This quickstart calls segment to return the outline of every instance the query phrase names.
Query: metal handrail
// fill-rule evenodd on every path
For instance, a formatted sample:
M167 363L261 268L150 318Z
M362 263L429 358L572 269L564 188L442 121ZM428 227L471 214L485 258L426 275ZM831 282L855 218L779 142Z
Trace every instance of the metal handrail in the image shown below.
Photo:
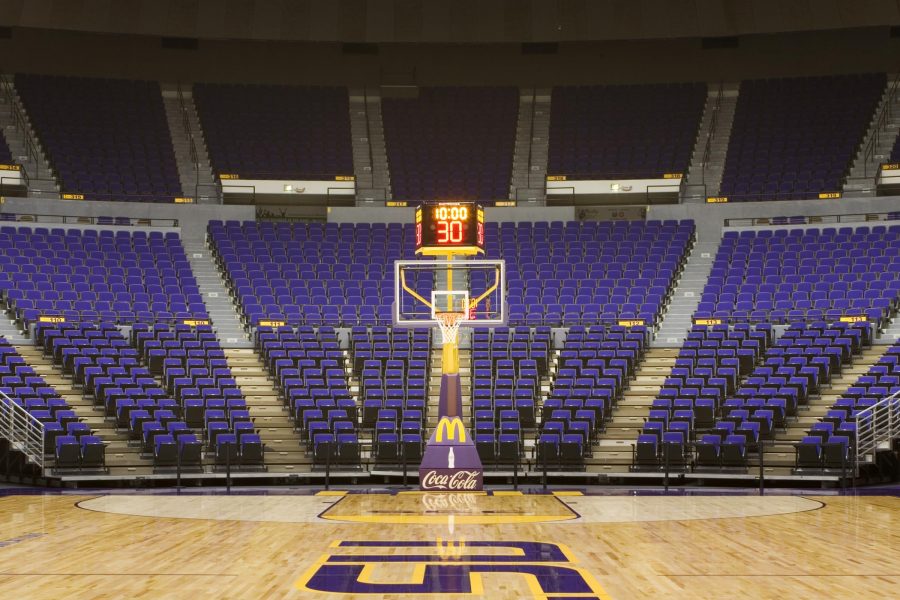
M327 173L301 172L286 173L282 171L261 171L255 170L250 172L224 174L220 174L220 178L227 182L237 182L250 180L283 181L355 181L355 174L343 174L331 172Z
M677 186L675 183L663 184L655 184L647 185L644 194L644 203L651 206L654 202L651 198L651 194L663 194L667 192L671 195L673 192L673 188L677 188L674 193L678 195L679 200L682 198L685 187L686 178L683 177L677 180L669 180L674 182L677 181Z
M782 215L772 216L729 218L723 219L724 227L755 226L802 225L819 225L833 223L854 223L897 220L900 211L896 212L881 212L853 213L818 215L796 215L786 216Z
M27 119L18 105L14 88L3 72L0 72L0 85L5 96L14 125L16 129L22 131L25 146L26 154L29 160L34 163L35 167L34 178L40 178L40 156L38 151L39 145L33 136Z
M532 156L535 136L534 133L534 129L536 110L536 87L532 87L531 118L529 129L528 158L527 156L527 175L526 179L528 187L531 188L531 182L530 178L531 176Z
M364 112L366 131L366 135L368 155L369 160L370 174L372 178L372 184L374 187L374 160L372 148L371 128L370 126L368 92L367 86L363 86Z
M295 215L280 215L270 210L257 207L256 212L256 220L270 222L282 222L311 223L315 222L322 223L327 222L327 218L308 215L297 216Z
M199 170L199 164L198 155L194 138L184 99L184 97L180 82L177 85L177 90L183 125L184 129L188 136L190 144L189 144L191 160L193 161L196 174Z
M531 135L529 141L529 150L527 176L527 189L543 189L544 196L546 199L547 185L547 176L546 167L549 165L544 165L545 169L543 173L534 173L532 169L534 142L535 134L534 130L536 118L537 106L537 87L536 84L533 88L531 123ZM548 128L546 136L542 143L546 144L548 153L549 151L550 125L548 120ZM549 103L550 109L545 117L549 120L552 116L552 89ZM533 177L540 177L540 180L536 185L533 180Z
M646 180L666 180L685 179L687 176L687 172L666 173L657 173L649 174L644 171L624 171L618 172L597 170L590 172L560 173L556 174L549 173L545 176L545 180L549 177L551 181L593 181ZM554 177L565 177L565 179L551 179Z
M579 318L527 320L523 318L509 319L509 326L537 326L546 325L554 327L591 326L589 327L605 328L625 326L619 324L628 321L645 321L641 319L616 319L615 321ZM381 317L377 316L372 318L361 317L347 318L340 318L327 323L339 327L365 326L369 325L390 326L394 323L391 317ZM315 326L323 324L320 317L306 317L292 318L284 315L274 316L262 316L263 320L270 320L282 321L287 325L292 327L305 326ZM278 222L322 222L322 220L311 217L303 217L279 216L267 210L259 212L258 220ZM649 336L653 328L660 323L647 320L644 324L627 326L630 332L637 333L644 333ZM239 315L239 319L246 323L248 327L257 327L258 323L250 322L245 315ZM226 274L227 289L234 289L234 283ZM161 322L170 322L160 319L155 319ZM423 317L427 313L421 312Z
M359 189L356 190L356 197L357 201L379 201L384 202L389 201L387 194L387 188L381 187L373 187L365 189L371 193L370 197L365 197L361 195ZM375 193L380 190L380 195Z
M680 192L680 199L682 202L687 198L699 198L702 202L707 196L707 183L683 183ZM689 191L694 189L694 192Z
M892 116L892 106L898 90L900 86L900 77L895 78L888 91L888 95L876 119L873 133L868 142L864 150L863 155L864 177L872 177L876 176L880 165L875 166L875 172L869 174L869 163L874 160L874 154L879 142L880 137L887 128L888 123Z
M256 186L254 185L235 184L234 181L228 181L227 187L232 195L232 200L237 194L234 192L239 189L242 190L248 190L246 193L249 200L248 202L240 202L243 204L256 204ZM224 186L223 185L222 193L224 194ZM242 198L244 192L240 192Z
M222 185L220 181L214 181L211 183L200 184L198 179L195 189L194 203L199 203L202 198L211 197L216 199L218 203L222 203ZM212 191L211 196L208 196L203 193L202 189L211 189Z
M540 189L532 187L529 173L529 180L527 186L523 188L516 188L514 201L518 202L522 201L526 201L539 200L539 198L529 196L530 191L536 189ZM544 193L544 197L546 197L546 190Z
M200 184L199 178L200 164L200 155L190 121L189 115L183 93L180 81L177 85L177 90L182 120L182 125L188 137L189 143L190 158L193 163L195 185L193 197L196 203L200 197L200 187L210 187L209 184ZM218 203L222 203L222 198L221 183L215 185L216 197Z
M48 310L36 316L30 321L26 321L16 308L12 307L12 311L16 317L21 317L26 326L47 324L39 322L39 318L59 317L64 321L77 323L98 322L106 322L124 325L139 323L156 323L179 324L186 322L208 321L210 317L207 313L192 314L188 311L171 316L165 316L144 311L139 314L133 313L130 317L117 312L115 319L111 319L98 317L98 311L73 309L56 309Z
M20 165L19 177L0 176L0 197L9 195L4 192L8 188L28 188L30 180L24 167Z
M720 111L723 94L723 83L720 82L717 92L709 129L707 134L701 166L701 182L706 185L706 169L711 153L711 144L717 132L718 116Z
M752 311L743 311L743 312L766 313L760 317L730 314L717 316L713 315L697 317L695 312L693 318L716 321L721 321L714 324L723 324L732 325L749 322L752 326L763 323L774 325L789 325L799 323L835 322L839 320L840 316L828 316L826 309L759 309ZM872 308L855 308L848 310L849 316L865 317L867 311ZM881 324L880 320L867 318L866 322L877 332ZM781 311L786 315L772 315Z
M44 458L45 434L44 424L19 405L5 393L0 390L0 437L8 440L12 449L22 452L28 461L36 465L43 472L45 462Z
M551 189L554 195L564 195L559 192L566 192L570 196L575 196L575 186L563 186L548 188L546 180L544 182L544 192L545 196L549 196Z
M667 189L670 193L668 197L677 197L680 201L686 188L685 178L677 180L670 180L674 183L664 184L654 184L648 185L643 193L637 192L619 195L622 199L622 205L643 206L655 204L655 201L651 199L651 194L663 194ZM573 201L577 196L574 186L561 186L548 188L545 180L544 185L544 192L548 205L563 206L569 206L565 204L560 202ZM617 206L619 204L600 201L592 202L582 199L584 203L579 203L578 206ZM652 189L658 189L655 193ZM668 204L672 202L660 202Z
M344 196L340 199L355 198L356 192L355 188L351 188L334 186L327 186L325 194L326 198L335 198L339 196ZM352 191L352 195L345 192Z
M900 390L873 405L860 411L856 414L855 459L857 467L861 464L869 462L869 454L874 460L874 454L880 444L889 443L893 440L900 438Z
M179 219L144 218L142 217L98 216L59 215L30 213L12 213L0 212L0 224L7 222L40 223L116 226L155 227L179 227Z

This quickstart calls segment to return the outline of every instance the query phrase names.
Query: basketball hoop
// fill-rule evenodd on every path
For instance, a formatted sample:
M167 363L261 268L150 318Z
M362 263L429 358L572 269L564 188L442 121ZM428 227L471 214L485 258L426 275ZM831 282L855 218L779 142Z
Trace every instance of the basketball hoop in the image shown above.
M434 316L437 321L442 332L442 338L444 343L454 343L457 341L458 331L462 321L466 318L466 313L462 312L436 312Z

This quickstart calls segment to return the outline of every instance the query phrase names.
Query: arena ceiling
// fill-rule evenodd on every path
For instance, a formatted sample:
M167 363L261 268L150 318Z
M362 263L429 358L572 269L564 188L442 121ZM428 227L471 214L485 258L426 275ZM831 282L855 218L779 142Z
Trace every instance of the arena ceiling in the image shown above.
M900 25L900 7L897 0L335 0L0 0L0 26L98 33L209 39L374 43L503 43L600 41L605 40L718 37Z

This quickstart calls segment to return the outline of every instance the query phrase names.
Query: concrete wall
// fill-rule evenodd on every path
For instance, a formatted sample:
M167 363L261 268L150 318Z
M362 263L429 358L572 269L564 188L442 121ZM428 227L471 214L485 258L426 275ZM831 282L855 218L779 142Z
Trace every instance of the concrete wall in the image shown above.
M692 219L696 222L699 239L719 239L725 219L767 218L800 215L823 215L880 213L900 210L900 197L880 197L876 198L849 198L818 200L710 204L701 203L695 204L652 205L646 207L648 220ZM587 207L490 207L485 209L487 221L560 221L576 220L578 212L583 212ZM328 217L329 222L413 222L414 208L391 208L377 207L341 208L329 208Z
M250 189L257 195L282 195L294 201L305 201L303 194L323 196L333 195L342 196L355 196L355 181L313 180L272 180L250 179L227 179L222 181L222 188L223 194L230 194L247 195ZM285 191L286 184L292 186L292 192Z
M34 223L28 222L20 222L16 224L23 227L54 229L61 229L64 231L80 231L82 232L91 230L98 231L105 231L110 230L115 232L120 231L133 232L136 228L132 226L124 226L70 223L38 222ZM181 231L180 227L171 227L165 226L155 227L151 229L144 229L148 231L158 232L164 235L171 232L181 235Z
M357 207L333 207L328 210L328 221L339 223L367 222L374 223L387 223L394 222L413 223L415 208ZM497 222L510 221L514 222L575 220L575 207L525 207L521 208L501 207L487 207L485 211L485 219L490 222Z
M580 195L598 195L625 196L629 194L646 195L649 189L651 194L678 194L681 184L681 179L671 179L655 178L653 179L566 180L560 181L546 181L547 195L560 194L569 194L576 198Z
M693 219L697 225L700 240L719 239L725 219L771 218L798 215L823 215L876 213L900 210L900 197L880 197L876 198L848 198L820 200L711 204L656 205L647 207L647 219L661 220L672 219ZM131 203L90 201L69 201L29 198L7 198L2 206L3 213L96 217L100 216L166 219L177 219L184 239L203 239L209 220L255 220L255 209L251 206ZM583 207L490 207L485 209L486 219L491 222L565 221L574 220ZM414 208L358 207L333 207L328 209L327 221L339 223L366 222L413 222Z
M177 219L183 239L204 239L208 220L255 220L255 209L251 206L238 206L138 203L90 201L70 201L30 198L7 198L2 206L3 212L18 214L100 217L120 217L159 219Z

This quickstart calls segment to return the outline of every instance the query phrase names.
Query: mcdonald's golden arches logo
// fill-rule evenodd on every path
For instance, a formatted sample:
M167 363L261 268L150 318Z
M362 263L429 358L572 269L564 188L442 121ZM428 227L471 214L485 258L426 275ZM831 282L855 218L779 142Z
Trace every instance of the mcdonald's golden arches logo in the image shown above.
M445 438L449 441L453 441L466 442L466 435L464 426L462 421L457 417L447 418L449 417L442 417L439 422L436 429L435 442L443 442Z

